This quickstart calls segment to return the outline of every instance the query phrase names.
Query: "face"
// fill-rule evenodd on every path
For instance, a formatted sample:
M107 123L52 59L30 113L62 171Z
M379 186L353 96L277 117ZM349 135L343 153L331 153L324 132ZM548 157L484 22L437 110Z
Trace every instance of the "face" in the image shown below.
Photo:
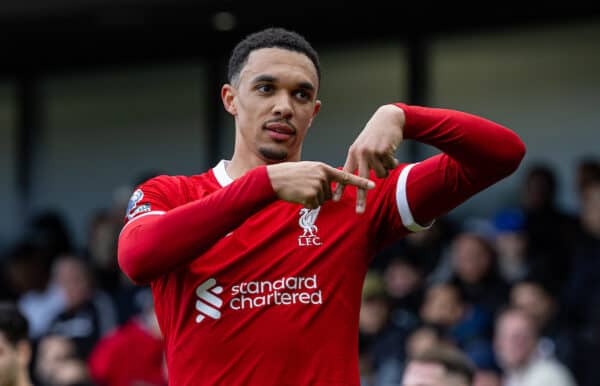
M384 278L387 292L393 297L400 298L410 293L415 289L416 289L420 281L420 274L411 266L401 262L394 262L385 269Z
M55 379L63 364L73 357L75 349L72 343L66 338L58 336L49 336L42 339L39 345L38 353L36 363L36 374L41 381L48 382Z
M483 279L491 267L492 261L492 257L481 241L468 235L464 235L455 240L452 251L454 268L458 276L466 283L476 283Z
M263 48L251 52L235 83L223 86L221 95L226 110L234 117L236 125L236 155L247 158L253 157L267 163L286 161L296 161L300 159L302 145L305 135L320 107L320 102L316 98L318 86L318 75L312 62L305 54L278 48Z
M514 311L501 316L497 323L494 343L496 353L500 363L507 369L517 369L526 364L535 350L537 340L532 320L530 320L523 312Z
M465 381L462 377L451 374L449 374L441 364L412 361L407 367L403 375L402 386L467 386Z
M532 283L522 283L513 287L511 291L511 303L515 306L530 314L531 317L535 319L539 327L542 327L552 316L554 312L554 303L552 297L545 292L540 286Z
M362 301L359 316L359 325L360 331L366 334L376 334L384 328L388 320L389 308L385 300L379 299L371 299Z
M464 311L464 307L455 288L450 286L441 284L428 289L426 295L425 300L421 309L421 316L424 321L445 326L453 326L461 319Z
M68 308L74 308L82 304L90 298L91 294L91 284L88 276L82 263L72 258L66 257L56 261L53 271L53 279L64 291L66 298Z

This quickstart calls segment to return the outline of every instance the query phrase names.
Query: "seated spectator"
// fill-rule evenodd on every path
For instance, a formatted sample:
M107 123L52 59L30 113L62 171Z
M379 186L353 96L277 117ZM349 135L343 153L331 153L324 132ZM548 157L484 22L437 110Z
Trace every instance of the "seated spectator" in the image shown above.
M32 348L29 340L28 323L25 318L14 304L9 302L0 302L0 385L5 386L33 386L29 374L29 368L32 352Z
M531 269L531 261L528 255L528 242L525 230L525 216L519 209L507 209L500 212L494 217L495 237L495 245L498 255L498 265L501 276L509 283L514 283L525 278Z
M475 371L471 362L458 350L445 347L435 347L427 351L416 356L410 358L403 376L402 386L472 386Z
M418 314L419 309L423 299L424 286L423 283L423 274L418 263L415 261L406 257L396 256L390 260L383 273L386 293L389 295L389 299L393 310L396 311L408 312L414 315Z
M509 286L501 277L498 270L496 253L492 244L483 237L473 233L462 233L454 241L452 247L452 259L454 274L450 281L464 293L466 301L493 313L506 302Z
M91 376L97 386L126 386L135 385L156 386L167 386L167 381L162 338L152 303L152 294L147 290L147 305L143 312L131 319L128 323L112 332L112 333L98 342L90 357L89 364ZM135 358L134 362L129 358Z
M70 340L62 336L54 335L50 335L41 339L39 343L35 366L35 373L37 381L44 386L91 386L86 364L84 360L78 355L76 345Z
M492 349L488 341L491 325L491 317L486 311L477 306L466 302L458 287L451 284L439 284L429 288L426 293L424 302L420 312L421 318L425 323L437 326L446 332L447 336L479 366L489 366L494 364Z
M528 279L518 283L511 289L510 298L510 304L515 307L519 308L529 314L536 324L536 328L540 331L539 348L541 354L547 356L555 356L566 364L572 364L573 354L573 350L572 337L567 326L563 322L559 316L559 306L557 301L552 294L541 282L532 279Z
M496 324L496 331L494 340L496 355L505 373L504 385L509 386L575 386L575 381L567 368L555 359L542 356L537 349L539 344L539 335L536 323L529 314L518 308L508 308L499 315Z
M372 379L377 377L377 373L383 363L391 359L402 361L404 352L404 341L409 327L397 325L391 315L391 309L383 278L378 274L372 271L367 274L364 282L361 307L359 317L359 357L361 368L361 373L364 383L372 384Z
M114 307L110 298L101 292L95 290L91 272L86 262L74 256L65 255L59 258L53 267L53 281L64 290L67 305L65 311L58 315L49 329L50 334L63 336L72 339L83 358L87 357L99 338L107 333L115 327L116 321Z

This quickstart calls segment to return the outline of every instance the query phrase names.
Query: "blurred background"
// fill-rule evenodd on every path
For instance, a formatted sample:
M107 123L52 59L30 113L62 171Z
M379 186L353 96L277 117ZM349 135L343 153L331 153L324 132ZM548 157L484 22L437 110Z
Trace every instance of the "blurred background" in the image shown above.
M303 34L320 53L323 77L319 92L323 105L304 146L304 158L342 165L349 146L378 105L395 101L463 110L489 118L516 130L529 149L521 168L512 176L470 200L427 231L408 238L376 258L365 284L360 341L364 385L398 384L406 356L431 342L455 345L467 353L480 369L479 386L500 384L523 372L534 359L550 369L573 376L580 385L596 385L600 376L589 359L600 354L600 317L595 308L600 292L600 186L600 7L568 5L531 9L494 4L467 10L455 5L391 5L381 0L352 5L343 1L316 3L162 0L23 0L0 2L0 231L1 297L17 301L29 318L37 351L32 369L39 384L135 384L119 372L119 346L137 342L155 355L140 365L145 384L165 384L160 339L152 317L152 305L146 289L133 286L120 274L116 262L116 242L128 198L137 184L157 174L198 174L233 154L233 122L221 105L219 90L225 79L227 59L235 43L249 33L270 26L282 26ZM398 150L401 161L414 162L436 153L435 149L408 141ZM497 314L508 305L529 311L518 324L519 313ZM101 340L117 327L121 331L122 343Z

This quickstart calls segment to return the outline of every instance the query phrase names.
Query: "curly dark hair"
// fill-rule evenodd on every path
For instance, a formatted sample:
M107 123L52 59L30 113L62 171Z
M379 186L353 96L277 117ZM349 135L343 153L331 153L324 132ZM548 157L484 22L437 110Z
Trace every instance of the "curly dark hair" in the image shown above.
M228 71L228 81L233 84L237 81L241 70L247 61L249 56L252 51L264 48L280 48L301 53L307 56L313 62L320 82L321 76L319 58L317 53L308 41L302 36L295 32L280 28L269 28L249 35L237 44L234 49L229 60Z

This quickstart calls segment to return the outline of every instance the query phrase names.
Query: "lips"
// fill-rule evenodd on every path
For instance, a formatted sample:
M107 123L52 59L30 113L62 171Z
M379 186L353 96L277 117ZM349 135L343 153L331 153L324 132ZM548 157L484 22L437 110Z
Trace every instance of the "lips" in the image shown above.
M265 127L268 132L269 136L273 139L277 141L284 141L290 138L295 134L295 130L289 126L284 123L278 122L272 122L265 125Z

